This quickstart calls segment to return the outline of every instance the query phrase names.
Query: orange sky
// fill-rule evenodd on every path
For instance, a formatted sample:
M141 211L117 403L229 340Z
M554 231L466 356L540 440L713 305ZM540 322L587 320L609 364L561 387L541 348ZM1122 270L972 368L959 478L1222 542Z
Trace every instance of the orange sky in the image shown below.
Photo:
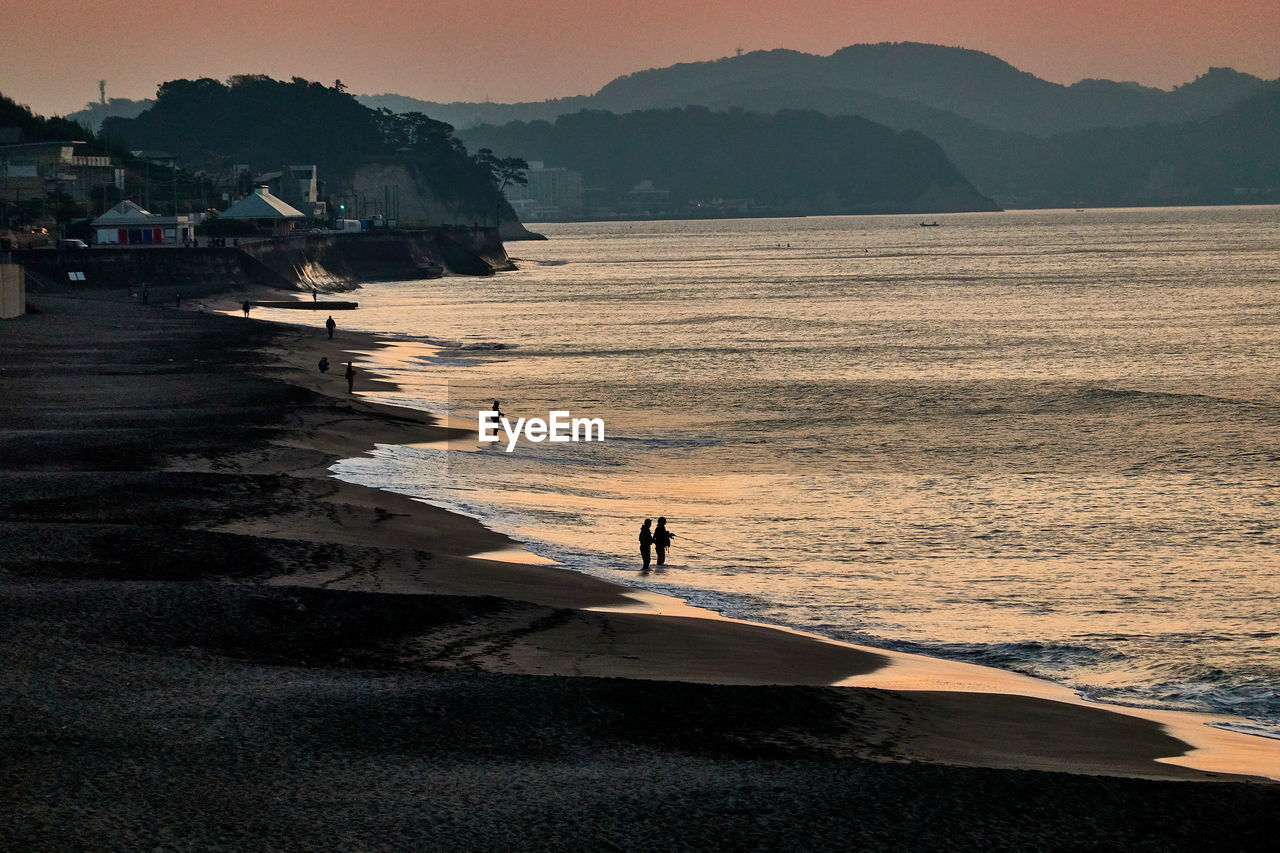
M558 0L487 0L472 4L423 0L255 0L211 0L195 5L133 0L129 4L46 0L6 10L0 36L0 92L47 114L71 111L98 97L97 80L108 80L108 97L151 97L158 83L173 78L257 73L346 83L356 93L396 92L431 100L535 100L593 92L618 74L685 61L710 60L743 50L784 47L823 55L855 42L922 41L981 49L1046 79L1069 83L1088 76L1134 81L1165 87L1188 81L1212 66L1228 66L1269 78L1280 77L1280 0L896 0Z

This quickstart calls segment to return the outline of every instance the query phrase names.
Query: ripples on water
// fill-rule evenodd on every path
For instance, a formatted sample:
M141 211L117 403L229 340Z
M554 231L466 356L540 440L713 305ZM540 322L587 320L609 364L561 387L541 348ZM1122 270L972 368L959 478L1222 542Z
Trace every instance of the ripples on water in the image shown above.
M465 414L498 397L509 414L535 416L556 408L606 419L609 439L604 445L522 445L514 454L391 447L339 466L343 477L421 495L470 512L580 570L682 596L738 616L782 623L841 638L1001 666L1058 680L1112 701L1232 712L1280 730L1280 534L1276 502L1280 475L1280 210L1275 207L985 214L944 217L940 228L922 229L909 217L548 225L549 242L512 244L523 270L486 280L459 278L368 286L351 321L367 329L461 344L498 341L515 349L446 351L396 367L403 403ZM634 536L641 517L667 515L678 538L668 571L640 579Z

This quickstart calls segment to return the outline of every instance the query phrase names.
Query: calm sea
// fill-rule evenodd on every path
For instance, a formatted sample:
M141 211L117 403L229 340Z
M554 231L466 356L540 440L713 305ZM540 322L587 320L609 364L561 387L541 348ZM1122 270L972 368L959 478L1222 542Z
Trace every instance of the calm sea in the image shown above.
M410 493L476 516L575 570L674 595L737 617L784 624L840 639L1008 668L1061 682L1107 701L1231 713L1280 734L1280 207L1018 212L938 217L939 228L921 228L918 217L843 217L807 219L544 225L549 241L511 245L522 270L488 279L460 278L368 285L343 324L443 346L393 349L390 371L405 389L390 399L469 420L496 398L508 415L545 417L553 408L606 421L604 444L522 444L510 455L497 448L387 447L334 468L342 478ZM636 537L641 519L665 514L677 541L666 570L641 576Z

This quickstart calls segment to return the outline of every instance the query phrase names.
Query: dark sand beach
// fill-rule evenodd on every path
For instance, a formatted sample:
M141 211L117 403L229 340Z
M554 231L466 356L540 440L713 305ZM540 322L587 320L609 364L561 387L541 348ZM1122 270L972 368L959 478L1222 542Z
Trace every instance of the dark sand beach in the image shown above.
M478 523L405 497L339 482L327 475L330 463L385 442L439 441L448 433L424 413L375 405L347 392L340 365L378 342L342 331L330 342L322 327L283 326L158 304L139 305L117 293L33 294L39 313L0 323L0 662L2 730L0 850L818 850L1269 850L1280 828L1280 785L1159 762L1188 748L1154 721L1022 695L829 687L886 665L883 655L761 626L675 615L639 605L624 588L551 566L474 557L517 545ZM326 376L314 369L321 354L336 365ZM362 370L356 391L378 387Z

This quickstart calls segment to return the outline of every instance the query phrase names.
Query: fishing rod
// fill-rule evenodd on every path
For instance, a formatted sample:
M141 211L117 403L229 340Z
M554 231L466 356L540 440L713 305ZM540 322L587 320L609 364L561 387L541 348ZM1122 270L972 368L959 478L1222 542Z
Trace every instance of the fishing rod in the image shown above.
M702 542L696 539L692 539L682 534L672 534L672 545L668 547L683 546L684 543L690 543L697 546L702 549L709 549L713 552L727 553L726 549L720 547L709 543ZM704 556L711 556L702 551ZM700 549L694 548L695 553Z
M718 547L686 536L682 534L671 534L673 541L678 540L685 542L689 542L693 544L708 548L716 549Z

